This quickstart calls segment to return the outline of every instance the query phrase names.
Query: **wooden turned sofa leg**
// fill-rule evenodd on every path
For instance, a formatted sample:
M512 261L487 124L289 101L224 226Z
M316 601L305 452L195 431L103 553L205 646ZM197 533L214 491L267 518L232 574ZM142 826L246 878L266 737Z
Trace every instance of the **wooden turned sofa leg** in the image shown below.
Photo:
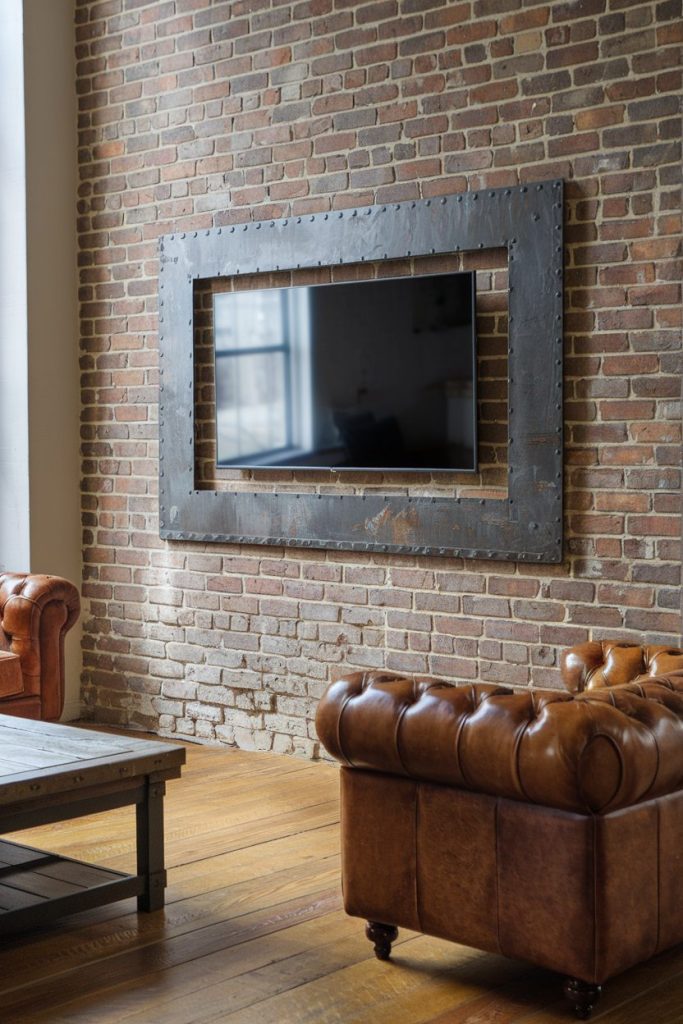
M367 921L365 929L366 938L373 943L376 957L381 960L387 960L390 956L392 943L398 938L398 929L394 926L371 921Z
M599 1001L602 989L600 985L590 984L575 978L566 978L563 987L564 994L580 1020L587 1020Z

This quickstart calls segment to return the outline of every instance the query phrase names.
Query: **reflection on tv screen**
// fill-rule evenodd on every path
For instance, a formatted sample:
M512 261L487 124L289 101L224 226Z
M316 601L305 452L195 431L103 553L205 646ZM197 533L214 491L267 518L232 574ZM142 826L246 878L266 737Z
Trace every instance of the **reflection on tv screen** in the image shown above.
M475 275L469 272L316 286L215 293L214 300L214 329L216 372L217 462L219 466L296 468L476 470L476 384Z

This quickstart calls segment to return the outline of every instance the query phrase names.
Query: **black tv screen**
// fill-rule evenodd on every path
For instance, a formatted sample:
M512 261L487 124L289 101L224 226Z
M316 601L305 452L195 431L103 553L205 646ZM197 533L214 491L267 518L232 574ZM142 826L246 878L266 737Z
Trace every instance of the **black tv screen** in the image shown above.
M440 471L472 471L476 469L476 382L475 275L469 272L322 285L215 293L214 299L217 465L224 467L254 467L354 469L424 469Z

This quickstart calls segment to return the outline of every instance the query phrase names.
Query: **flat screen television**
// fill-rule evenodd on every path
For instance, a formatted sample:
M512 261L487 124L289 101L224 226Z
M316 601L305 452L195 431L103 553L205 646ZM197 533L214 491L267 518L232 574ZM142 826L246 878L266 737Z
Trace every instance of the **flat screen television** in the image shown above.
M275 288L215 293L213 314L215 353L217 464L221 467L261 468L265 467L382 470L475 471L477 454L475 294L475 273L461 272L304 287Z

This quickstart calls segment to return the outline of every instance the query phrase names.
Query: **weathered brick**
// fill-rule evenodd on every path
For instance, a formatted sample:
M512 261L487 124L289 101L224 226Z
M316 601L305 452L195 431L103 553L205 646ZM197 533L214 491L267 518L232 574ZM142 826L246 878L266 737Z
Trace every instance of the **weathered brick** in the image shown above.
M516 0L374 0L365 4L312 0L265 4L130 0L124 13L102 16L107 4L78 6L79 189L85 641L84 693L90 714L182 736L315 755L312 714L323 684L353 669L375 668L557 687L559 648L602 636L677 641L679 632L680 269L676 263L680 229L679 3L568 0L528 6ZM445 195L451 192L517 184L546 177L566 178L565 247L565 562L538 566L347 553L161 543L156 518L157 234ZM478 273L481 476L505 487L506 439L505 278L482 262ZM271 485L332 493L341 485L274 473ZM197 444L197 472L214 473L211 431ZM238 472L215 486L251 486ZM332 279L351 280L362 272L344 266ZM373 488L361 475L343 488ZM197 393L211 395L211 377Z

